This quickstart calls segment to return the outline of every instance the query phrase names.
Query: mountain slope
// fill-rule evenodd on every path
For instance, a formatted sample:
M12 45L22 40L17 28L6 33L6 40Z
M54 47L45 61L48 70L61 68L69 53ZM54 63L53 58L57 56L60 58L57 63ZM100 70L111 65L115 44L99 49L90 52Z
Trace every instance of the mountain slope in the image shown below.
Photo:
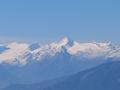
M11 84L14 80L15 79L12 75L7 69L2 66L4 65L0 65L0 89L5 87Z
M28 85L13 85L5 89L6 90L120 90L120 62L110 62L112 63L107 63L91 69L89 70L84 71L71 76L65 77L66 78L61 78L61 81L57 79L52 81L48 81L45 83L36 84Z
M120 62L112 62L114 63L109 63L101 65L98 67L88 70L84 72L79 73L70 77L66 80L65 80L62 82L58 83L55 85L49 87L43 90L120 90L120 70L119 72L120 68Z

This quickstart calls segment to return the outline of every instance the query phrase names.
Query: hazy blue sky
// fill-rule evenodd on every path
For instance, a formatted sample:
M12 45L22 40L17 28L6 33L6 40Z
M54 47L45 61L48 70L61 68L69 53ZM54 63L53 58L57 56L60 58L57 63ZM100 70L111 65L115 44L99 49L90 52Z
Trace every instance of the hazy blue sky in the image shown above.
M37 41L42 42L44 41L55 40L62 37L66 35L70 37L71 38L83 41L105 41L120 42L120 0L0 0L0 41L16 40L21 41L30 41L28 42Z

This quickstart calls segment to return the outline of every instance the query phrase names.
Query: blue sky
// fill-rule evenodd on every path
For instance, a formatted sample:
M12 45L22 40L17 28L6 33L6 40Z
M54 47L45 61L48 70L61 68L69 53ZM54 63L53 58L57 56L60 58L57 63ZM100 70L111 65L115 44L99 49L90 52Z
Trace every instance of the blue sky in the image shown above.
M0 3L0 41L2 42L6 42L12 40L34 42L38 41L39 42L51 41L56 40L66 35L73 39L83 41L104 41L111 41L119 44L120 40L120 0L1 0Z

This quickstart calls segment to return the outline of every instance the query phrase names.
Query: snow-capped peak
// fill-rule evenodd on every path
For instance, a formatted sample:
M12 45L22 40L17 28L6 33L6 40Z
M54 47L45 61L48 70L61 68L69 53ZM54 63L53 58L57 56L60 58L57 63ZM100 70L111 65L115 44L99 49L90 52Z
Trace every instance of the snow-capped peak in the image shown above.
M61 39L58 43L59 44L62 46L63 44L63 46L66 45L72 46L74 42L73 41L73 40L66 36L65 37Z
M48 59L48 56L52 57L56 56L57 53L62 54L59 52L64 52L64 50L66 54L67 53L72 56L76 57L80 56L88 58L104 57L107 58L105 57L109 58L114 57L120 58L120 48L115 46L110 43L98 43L94 42L90 43L80 43L76 41L74 41L68 38L69 37L65 37L63 38L57 42L49 43L51 44L43 45L41 47L41 45L37 43L29 45L30 44L22 43L18 43L14 42L7 45L5 45L5 47L6 49L1 52L3 53L0 53L0 62L3 63L1 62L14 63L14 62L17 63L26 64L29 60L27 59L36 60L40 60L47 57ZM3 44L2 48L4 46Z
M73 41L67 37L65 37L61 39L57 42L54 42L50 44L44 45L37 49L32 52L34 60L35 59L40 60L40 59L45 57L46 55L49 56L55 56L57 53L65 51L64 50L64 48L67 48L72 46L73 45Z
M22 58L22 60L18 57L22 57L22 56L28 49L28 44L20 43L18 43L14 42L9 44L5 47L8 48L9 48L9 49L0 54L0 62L3 63L1 62L14 63L18 62L21 63L25 63L25 60L24 62Z
M72 46L69 50L70 54L74 55L78 55L83 54L87 56L90 56L94 57L99 56L103 56L111 50L111 48L106 44L108 43L84 43L74 42L73 48Z
M59 43L62 43L67 44L69 41L68 37L64 36L66 37L64 37L61 39L60 39Z

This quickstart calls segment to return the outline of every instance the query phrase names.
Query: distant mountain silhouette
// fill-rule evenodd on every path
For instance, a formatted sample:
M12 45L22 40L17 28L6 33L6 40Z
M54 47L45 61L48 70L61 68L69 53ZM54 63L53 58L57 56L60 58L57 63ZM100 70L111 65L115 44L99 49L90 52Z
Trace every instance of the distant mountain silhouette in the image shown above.
M78 73L77 74L62 78L58 79L56 79L49 81L41 83L29 85L19 85L21 84L16 85L12 85L5 89L3 90L120 90L120 62L108 62L110 63L103 64L99 66L82 72Z

